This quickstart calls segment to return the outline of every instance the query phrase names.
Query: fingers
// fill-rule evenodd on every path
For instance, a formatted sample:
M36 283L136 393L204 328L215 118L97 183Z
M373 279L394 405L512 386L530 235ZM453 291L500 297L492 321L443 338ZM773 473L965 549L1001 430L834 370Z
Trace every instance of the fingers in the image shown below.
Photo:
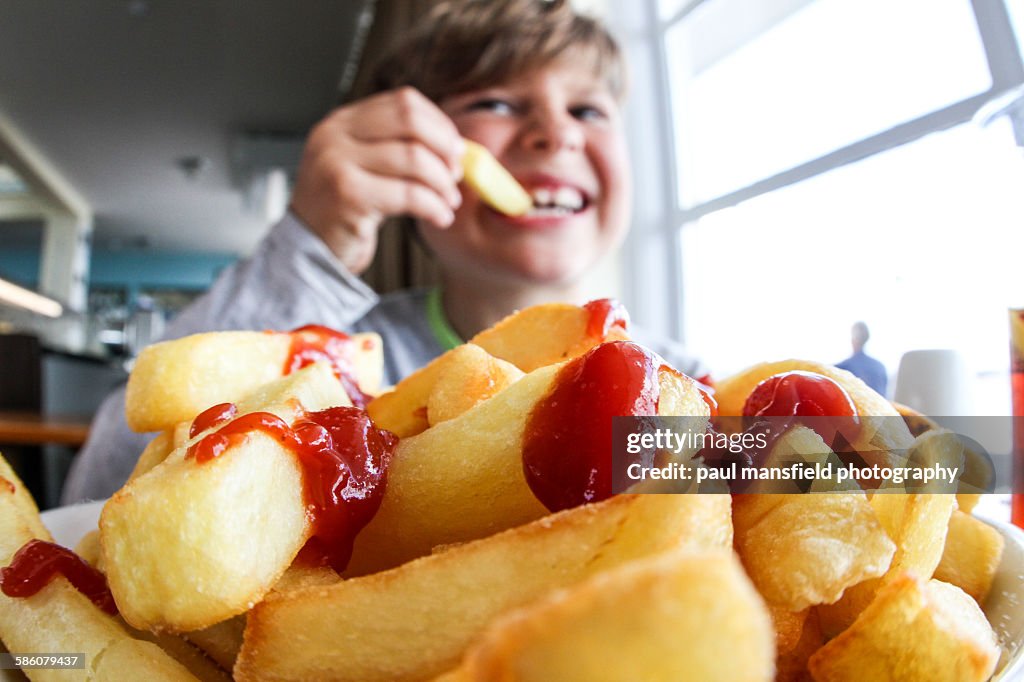
M398 140L420 142L437 155L457 178L461 176L461 158L464 148L461 136L451 119L435 104L413 88L403 88L371 97L356 106L342 112L342 121L351 131L354 138L366 142L386 140Z
M461 158L464 144L453 122L437 106L413 89L406 88L365 99L335 111L315 126L307 140L293 190L291 210L325 242L344 264L363 262L362 253L376 246L376 233L385 217L392 215L410 215L442 228L452 224L455 210L462 202L457 183L461 177Z
M407 214L426 221L439 228L446 228L451 225L454 219L454 211L448 201L432 188L418 182L383 175L369 174L366 181L366 192L370 201L380 208L381 212L387 215Z
M364 160L363 167L374 174L416 182L428 188L444 199L449 206L454 209L460 205L462 198L457 186L456 177L439 157L420 143L397 141L383 141L366 144L363 156Z

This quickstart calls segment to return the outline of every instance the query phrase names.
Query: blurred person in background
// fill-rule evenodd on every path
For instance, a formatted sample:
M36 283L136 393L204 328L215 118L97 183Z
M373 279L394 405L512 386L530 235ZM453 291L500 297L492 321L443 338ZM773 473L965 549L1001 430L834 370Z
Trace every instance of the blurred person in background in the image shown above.
M836 367L849 371L861 379L871 388L885 397L887 386L887 372L885 366L878 360L866 354L863 348L871 336L866 322L858 321L851 326L851 342L853 353L850 357L836 364Z

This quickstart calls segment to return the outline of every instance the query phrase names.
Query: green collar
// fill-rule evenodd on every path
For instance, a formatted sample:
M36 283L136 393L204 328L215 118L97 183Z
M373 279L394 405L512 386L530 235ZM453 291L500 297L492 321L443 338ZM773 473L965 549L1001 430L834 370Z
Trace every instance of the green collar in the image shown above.
M429 326L440 346L446 351L463 344L463 340L451 326L447 319L442 304L442 297L440 288L434 288L428 294L426 302L426 315Z

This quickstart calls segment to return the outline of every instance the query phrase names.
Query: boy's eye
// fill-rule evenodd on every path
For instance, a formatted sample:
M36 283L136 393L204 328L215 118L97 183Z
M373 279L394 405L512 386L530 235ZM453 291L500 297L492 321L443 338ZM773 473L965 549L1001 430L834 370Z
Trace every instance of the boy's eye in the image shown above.
M515 109L514 105L510 102L499 98L483 98L472 103L469 108L474 111L485 111L502 115L506 115L514 113Z
M592 105L577 105L569 109L571 115L578 120L585 121L590 121L603 120L608 117L606 112L600 107Z

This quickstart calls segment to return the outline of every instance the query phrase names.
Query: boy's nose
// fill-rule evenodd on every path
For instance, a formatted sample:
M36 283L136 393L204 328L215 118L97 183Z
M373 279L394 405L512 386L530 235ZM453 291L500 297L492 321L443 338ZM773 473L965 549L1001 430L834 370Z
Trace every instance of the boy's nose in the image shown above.
M524 136L524 143L527 148L533 151L550 152L582 149L584 142L583 131L578 121L567 112L544 111L536 113L528 123L528 128Z

